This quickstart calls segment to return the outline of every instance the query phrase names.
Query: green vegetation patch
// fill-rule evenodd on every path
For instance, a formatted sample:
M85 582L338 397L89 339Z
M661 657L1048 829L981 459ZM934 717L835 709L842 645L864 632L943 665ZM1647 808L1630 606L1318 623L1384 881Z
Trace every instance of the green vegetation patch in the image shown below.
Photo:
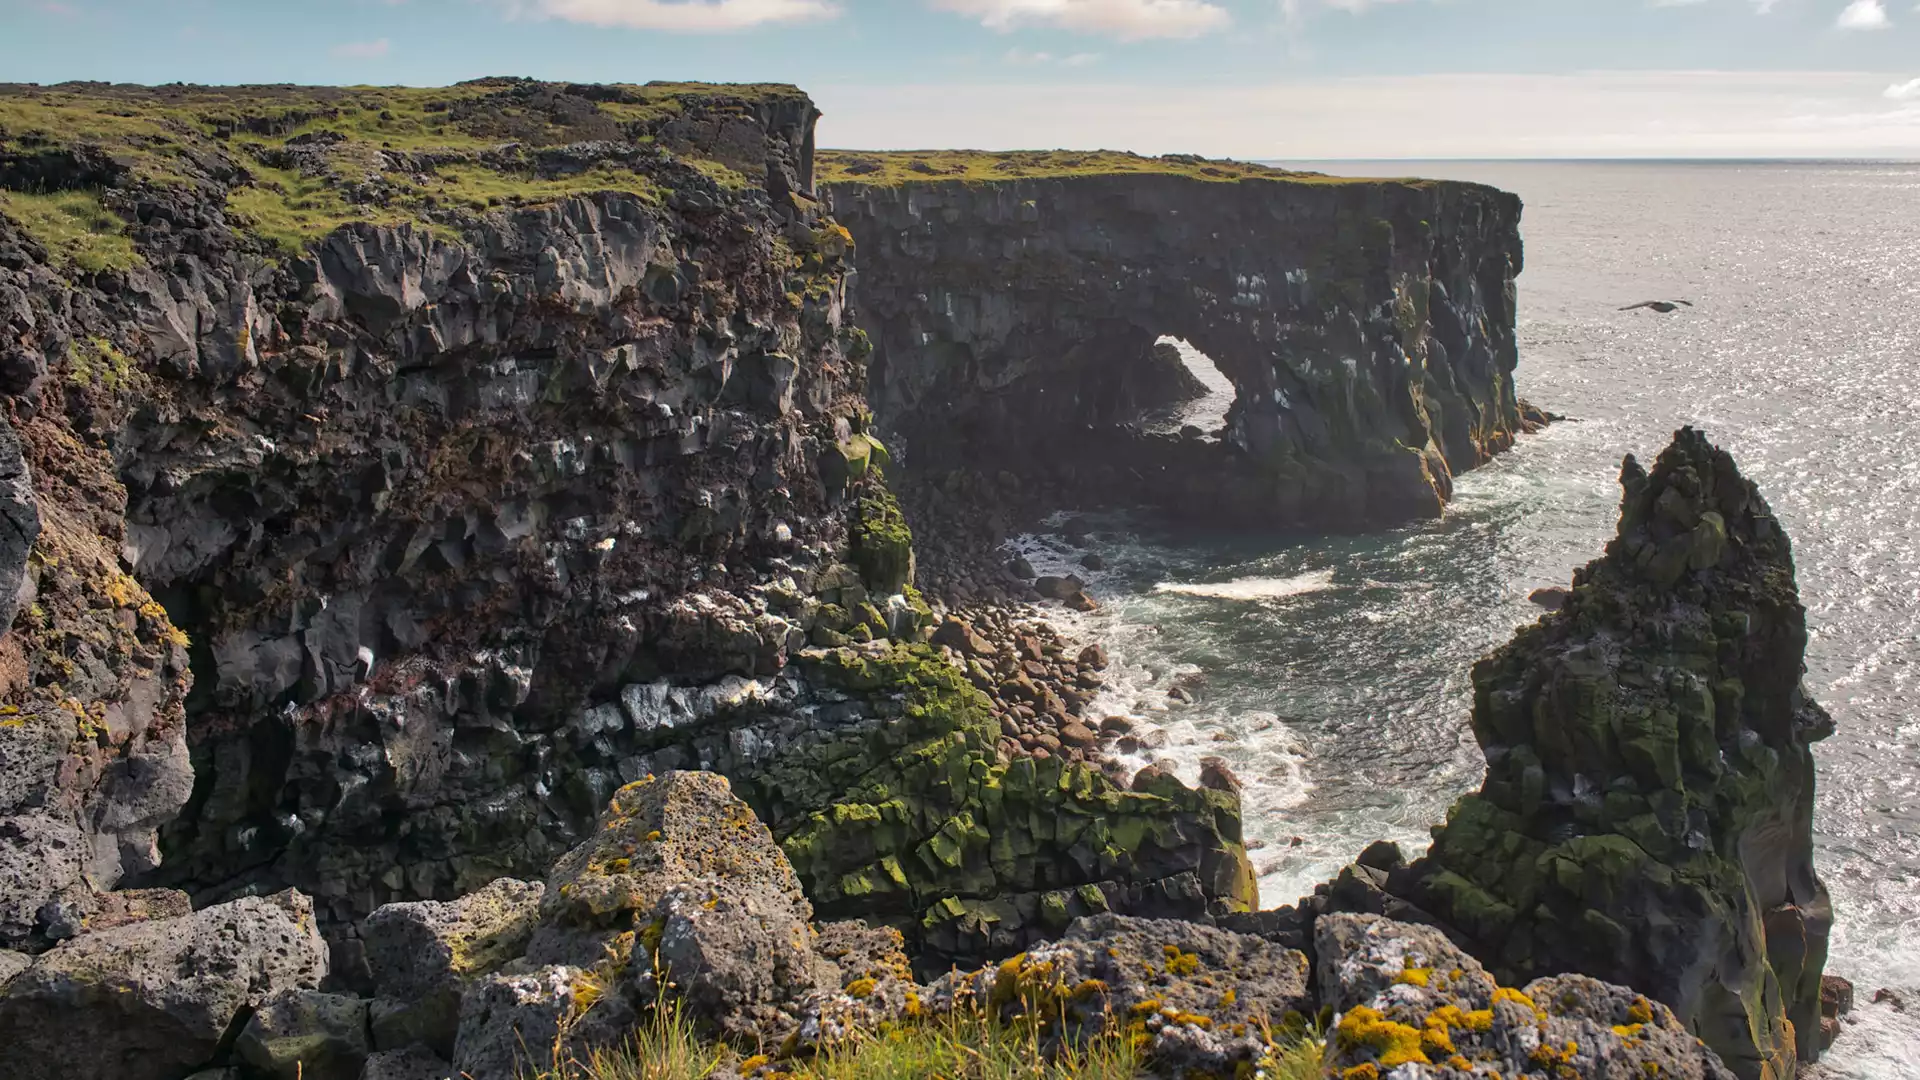
M0 213L11 219L48 252L54 264L92 273L110 270L128 270L143 262L126 233L126 223L105 207L97 190L70 190L43 195L0 190Z
M752 187L758 162L726 160L731 143L713 134L732 119L763 120L805 108L806 96L792 86L682 84L586 85L484 78L448 87L132 86L88 83L51 86L0 84L0 185L7 213L70 265L89 271L132 265L138 259L125 227L99 200L100 189L174 188L226 193L228 209L243 229L291 252L347 223L415 224L452 234L472 214L602 192L620 192L658 204L666 189L701 175L725 191ZM548 147L595 145L609 160L546 152Z
M997 152L958 150L888 151L821 150L816 161L816 180L821 183L858 183L879 186L945 181L982 181L1080 176L1171 175L1206 181L1227 183L1256 179L1330 185L1373 184L1383 182L1377 179L1336 177L1318 173L1290 171L1247 162L1208 159L1192 155L1149 157L1118 151L1019 151Z

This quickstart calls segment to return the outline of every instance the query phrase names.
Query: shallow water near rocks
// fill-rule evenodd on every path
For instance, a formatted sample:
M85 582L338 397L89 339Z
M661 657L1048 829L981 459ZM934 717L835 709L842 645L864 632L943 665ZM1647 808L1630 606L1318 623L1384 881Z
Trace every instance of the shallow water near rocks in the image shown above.
M1870 1002L1879 986L1920 987L1920 598L1920 164L1345 163L1310 166L1353 175L1420 175L1490 182L1524 197L1528 266L1520 281L1521 396L1579 421L1559 425L1462 479L1446 519L1368 536L1298 540L1198 535L1121 516L1098 519L1086 549L1046 532L1014 541L1043 573L1075 568L1105 603L1097 613L1059 618L1109 645L1117 664L1094 711L1146 715L1166 730L1167 745L1139 759L1171 757L1191 781L1203 756L1225 756L1246 784L1247 829L1266 905L1289 903L1383 836L1418 853L1454 798L1478 786L1483 763L1466 725L1472 663L1540 613L1526 598L1597 555L1617 523L1619 457L1630 451L1650 462L1680 424L1698 425L1735 456L1791 531L1812 633L1807 684L1838 721L1838 734L1816 749L1821 776L1815 826L1819 864L1838 910L1829 970L1858 984L1859 1016L1822 1066L1823 1076L1891 1080L1920 1075L1920 1019ZM1646 299L1692 299L1674 315L1616 309ZM1196 702L1172 703L1166 691L1184 675ZM1106 560L1099 574L1076 566L1087 548Z

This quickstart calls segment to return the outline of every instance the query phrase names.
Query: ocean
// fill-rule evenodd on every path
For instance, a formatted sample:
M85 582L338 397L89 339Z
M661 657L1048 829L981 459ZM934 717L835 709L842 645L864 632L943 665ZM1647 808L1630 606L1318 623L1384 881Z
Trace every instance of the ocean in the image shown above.
M1044 573L1073 566L1104 600L1100 612L1063 619L1109 646L1118 664L1101 708L1149 716L1165 728L1167 743L1146 758L1172 758L1192 780L1202 756L1227 757L1246 786L1247 827L1266 905L1290 903L1383 837L1418 855L1453 799L1479 786L1483 762L1467 727L1470 665L1540 613L1526 598L1597 555L1617 524L1619 459L1630 451L1649 463L1680 425L1695 424L1732 453L1790 530L1811 628L1807 685L1838 721L1838 734L1818 746L1817 860L1838 912L1829 971L1855 981L1858 1017L1822 1066L1823 1077L1896 1080L1920 1076L1920 1007L1904 1015L1870 1000L1878 987L1920 988L1920 628L1920 163L1341 162L1302 166L1345 175L1414 175L1487 182L1523 197L1527 266L1520 280L1521 396L1570 418L1460 481L1445 519L1367 536L1288 540L1198 535L1120 515L1094 520L1101 573L1078 569L1079 549L1044 531L1014 541ZM1692 301L1672 314L1618 308L1653 299ZM1206 426L1224 404L1215 393L1189 418ZM1192 706L1168 698L1174 683L1196 687ZM1188 349L1202 377L1219 377Z

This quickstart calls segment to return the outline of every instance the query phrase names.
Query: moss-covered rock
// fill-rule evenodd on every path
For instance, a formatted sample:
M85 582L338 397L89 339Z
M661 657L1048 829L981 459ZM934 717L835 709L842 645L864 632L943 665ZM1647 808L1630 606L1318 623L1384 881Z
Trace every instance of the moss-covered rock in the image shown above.
M914 572L913 537L895 498L882 481L869 484L857 503L850 530L851 555L868 589L883 596L897 594L912 584Z
M1578 975L1539 979L1521 988L1503 987L1475 961L1433 928L1403 924L1371 915L1332 914L1316 924L1318 1001L1340 1018L1330 1033L1330 1074L1351 1080L1407 1075L1457 1080L1496 1076L1545 1077L1554 1080L1733 1080L1723 1063L1686 1030L1669 1008L1635 991Z
M928 1006L935 1010L979 1007L997 1019L1039 1018L1050 1035L1077 1041L1102 1033L1126 1037L1153 1059L1155 1075L1223 1077L1253 1075L1254 1067L1287 1032L1298 1033L1313 1010L1307 957L1258 938L1178 920L1144 919L1105 914L1076 921L1061 938L981 970L944 976L931 987Z
M1485 785L1455 807L1428 857L1396 879L1414 901L1464 931L1498 971L1520 978L1576 971L1633 987L1666 1004L1745 1080L1783 1080L1818 1053L1816 1041L1796 1037L1818 1027L1818 990L1832 911L1813 867L1810 835L1814 778L1811 744L1831 733L1833 723L1800 686L1807 632L1787 537L1762 497L1725 453L1688 428L1678 433L1649 476L1630 456L1624 465L1621 528L1603 557L1577 573L1570 600L1474 668L1473 730L1490 759Z
M805 660L810 677L850 695L892 701L888 722L778 758L741 778L741 790L773 824L814 902L826 913L903 923L924 946L954 956L1003 955L1062 927L1072 918L1112 910L1145 915L1196 916L1258 906L1253 875L1241 842L1238 795L1168 783L1147 791L1128 791L1089 766L1028 759L1001 761L995 751L998 734L983 694L926 645L897 645L882 653L840 649Z

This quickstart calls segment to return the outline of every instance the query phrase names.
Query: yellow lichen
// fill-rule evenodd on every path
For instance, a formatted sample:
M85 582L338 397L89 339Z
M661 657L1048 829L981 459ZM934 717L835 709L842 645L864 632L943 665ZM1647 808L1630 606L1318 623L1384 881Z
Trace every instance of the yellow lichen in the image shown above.
M1651 1023L1654 1018L1652 1006L1645 997L1637 997L1627 1010L1629 1020L1636 1024L1644 1024Z
M1543 1043L1532 1050L1529 1056L1529 1065L1542 1070L1556 1071L1563 1066L1570 1066L1573 1058L1577 1052L1577 1044L1570 1040L1560 1047L1555 1047L1550 1044Z
M1372 1063L1364 1063L1346 1068L1341 1074L1341 1080L1379 1080L1379 1069Z
M1166 959L1166 973L1173 976L1186 976L1195 974L1199 968L1199 958L1196 954L1184 953L1175 945L1165 945L1163 949Z
M1345 1014L1335 1029L1342 1049L1364 1048L1373 1051L1381 1066L1389 1069L1411 1062L1432 1064L1422 1049L1422 1033L1411 1026L1387 1019L1382 1014L1368 1006L1358 1006Z
M1443 1019L1436 1015L1429 1016L1421 1032L1421 1048L1429 1059L1440 1059L1454 1054L1456 1049L1451 1039L1448 1023Z

